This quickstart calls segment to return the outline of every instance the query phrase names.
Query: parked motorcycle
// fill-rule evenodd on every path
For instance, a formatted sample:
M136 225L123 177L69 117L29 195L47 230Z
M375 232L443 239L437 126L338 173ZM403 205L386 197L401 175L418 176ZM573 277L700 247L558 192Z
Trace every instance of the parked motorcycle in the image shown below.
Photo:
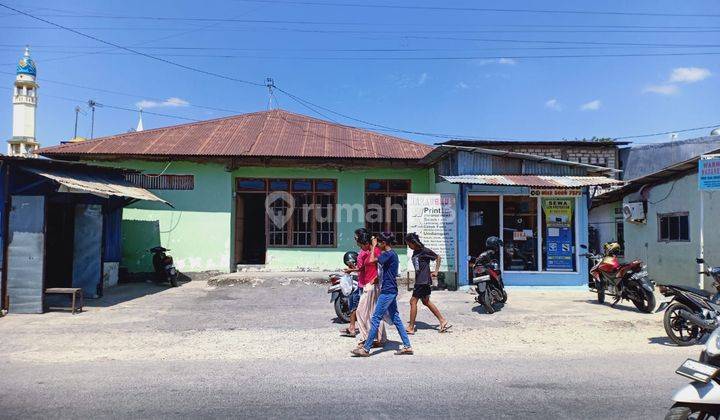
M178 287L178 271L174 265L173 258L166 253L170 250L159 245L148 250L153 254L152 260L154 271L158 279L160 280L169 282L172 287Z
M345 322L349 322L350 318L349 301L350 295L357 290L358 286L357 274L335 273L329 276L330 284L328 291L331 295L331 303L333 303L337 318ZM345 265L352 269L356 266L358 253L354 252L346 252L343 258Z
M716 329L709 337L700 355L700 362L688 358L675 372L693 381L677 390L672 397L674 403L665 416L665 420L707 419L711 418L716 419L720 418L720 380L717 376L720 372L720 329Z
M687 286L669 285L660 285L659 289L661 294L672 299L661 304L657 312L665 310L664 319L664 327L669 338L676 344L680 346L687 346L695 344L700 341L705 334L712 332L720 325L720 293L711 293L702 289ZM720 267L709 267L700 272L709 276L713 279L713 285L718 292L720 292ZM698 264L705 264L704 259L696 259Z
M652 313L656 305L653 282L649 279L645 264L641 260L637 259L627 263L621 263L617 256L621 250L618 243L609 243L604 245L605 251L602 257L596 254L589 253L581 254L596 262L590 270L590 274L593 278L593 282L598 296L598 303L604 303L606 294L615 297L611 306L615 306L620 300L630 300L641 312Z
M494 303L505 303L508 297L506 293L498 260L500 249L503 245L503 241L496 237L492 236L486 239L486 250L477 257L472 264L473 282L476 286L477 295L474 299L483 306L488 314L492 314L495 312Z

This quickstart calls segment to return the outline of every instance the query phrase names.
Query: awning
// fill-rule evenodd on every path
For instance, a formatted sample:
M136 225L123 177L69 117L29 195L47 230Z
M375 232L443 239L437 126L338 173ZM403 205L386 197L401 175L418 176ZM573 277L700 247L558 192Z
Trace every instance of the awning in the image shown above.
M86 173L63 169L57 169L24 167L21 169L52 180L60 184L59 192L82 193L88 193L106 198L110 196L124 197L138 200L155 201L164 203L172 207L170 203L158 197L149 191L133 185L127 181L97 173Z
M621 184L622 182L608 177L592 176L548 176L526 175L461 175L457 176L441 176L450 183L457 184L494 185L505 186L519 186L543 188L576 188L592 186L608 186Z

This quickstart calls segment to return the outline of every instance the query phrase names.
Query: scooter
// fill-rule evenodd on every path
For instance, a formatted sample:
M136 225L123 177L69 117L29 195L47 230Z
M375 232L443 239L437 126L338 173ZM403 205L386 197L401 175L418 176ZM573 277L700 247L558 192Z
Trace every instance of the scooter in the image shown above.
M330 285L327 292L331 294L330 302L333 303L334 308L337 318L345 322L349 322L350 318L349 301L350 295L357 290L358 286L357 274L337 273L329 275ZM353 252L346 252L343 258L345 264L350 268L354 268L357 261L357 253Z
M701 352L699 362L688 358L675 372L693 381L677 390L672 397L674 403L665 417L666 420L674 420L720 418L720 329L716 329L709 337L706 344Z
M718 293L713 294L705 290L692 287L673 285L660 285L659 289L661 294L672 299L660 304L658 312L665 310L663 321L665 330L669 338L676 344L680 346L687 346L695 344L700 341L705 334L715 331L720 324L720 267L709 267L700 272L713 278L713 285ZM697 264L705 264L704 259L696 259Z
M172 287L178 287L177 277L178 279L178 271L174 265L173 258L165 252L171 251L159 245L148 250L153 254L152 260L154 271L158 279L169 282Z
M488 314L492 314L496 311L493 305L496 303L506 303L508 296L505 290L497 255L500 249L503 245L503 241L496 237L489 237L486 241L486 250L477 257L472 265L473 275L473 283L476 287L477 296L475 298L476 302L481 304L485 309Z
M585 253L580 255L589 258L595 262L594 266L590 269L590 274L593 278L593 285L597 292L599 303L604 303L606 294L615 298L611 306L615 306L620 300L630 300L641 312L652 313L656 304L654 293L654 283L649 279L645 264L641 260L637 259L627 263L621 263L616 255L621 247L616 243L605 244L605 252L601 259L598 254Z

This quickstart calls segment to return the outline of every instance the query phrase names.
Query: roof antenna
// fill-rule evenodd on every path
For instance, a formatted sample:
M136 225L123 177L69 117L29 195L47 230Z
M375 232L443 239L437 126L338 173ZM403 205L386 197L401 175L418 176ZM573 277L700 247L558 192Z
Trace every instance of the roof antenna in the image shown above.
M91 127L90 140L94 139L94 128L95 112L95 108L97 107L101 107L102 105L91 99L89 100L88 101L88 106L91 110Z
M268 89L269 94L268 101L267 109L269 110L273 109L272 104L274 96L273 89L275 87L273 78L268 77L267 79L266 77L266 84L265 84ZM276 103L277 105L277 101L276 99Z

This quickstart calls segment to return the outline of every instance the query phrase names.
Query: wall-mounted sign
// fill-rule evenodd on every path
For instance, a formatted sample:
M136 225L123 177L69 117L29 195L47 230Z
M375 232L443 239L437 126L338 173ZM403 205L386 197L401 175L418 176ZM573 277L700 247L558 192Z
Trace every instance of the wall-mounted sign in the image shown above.
M572 233L572 219L575 199L571 198L542 198L542 207L545 215L547 228L546 233L546 261L548 270L565 271L569 271L573 270L574 251Z
M407 231L417 233L424 245L442 257L440 271L451 272L457 272L457 249L456 198L455 194L444 193L440 194L412 194L407 194ZM412 256L412 251L408 249L408 258ZM407 268L412 269L413 265L411 261Z
M705 155L701 156L698 166L698 184L700 190L715 190L720 189L720 155L714 154L716 155Z
M536 187L530 189L530 195L537 197L577 197L582 196L582 189L578 188L534 188Z

